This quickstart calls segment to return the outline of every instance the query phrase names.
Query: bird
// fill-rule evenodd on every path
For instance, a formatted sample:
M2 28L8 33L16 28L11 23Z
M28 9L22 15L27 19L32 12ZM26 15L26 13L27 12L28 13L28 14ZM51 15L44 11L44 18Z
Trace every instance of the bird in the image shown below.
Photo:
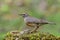
M41 26L47 24L56 24L54 22L50 22L41 18L42 19L39 19L30 15L26 13L21 13L23 14L18 14L23 17L25 23L28 27L32 27L36 28L32 31L31 32L31 33L36 32L37 29Z

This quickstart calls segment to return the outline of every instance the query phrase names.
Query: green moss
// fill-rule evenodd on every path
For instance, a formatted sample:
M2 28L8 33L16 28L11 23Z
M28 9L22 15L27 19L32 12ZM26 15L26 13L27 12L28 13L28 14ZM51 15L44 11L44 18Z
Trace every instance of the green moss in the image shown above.
M37 33L25 34L21 35L20 32L16 31L12 31L14 32L8 32L5 37L4 40L17 40L15 39L22 40L60 40L60 36L59 38L53 35L54 34L44 33Z

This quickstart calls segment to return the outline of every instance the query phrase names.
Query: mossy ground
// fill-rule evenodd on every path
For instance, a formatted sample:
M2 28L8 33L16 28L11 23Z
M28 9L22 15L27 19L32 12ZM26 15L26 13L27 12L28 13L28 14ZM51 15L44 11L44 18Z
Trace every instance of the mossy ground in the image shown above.
M57 37L52 34L46 33L40 33L36 32L38 33L25 34L21 35L20 32L16 31L12 32L8 32L5 37L4 40L60 40L60 37Z

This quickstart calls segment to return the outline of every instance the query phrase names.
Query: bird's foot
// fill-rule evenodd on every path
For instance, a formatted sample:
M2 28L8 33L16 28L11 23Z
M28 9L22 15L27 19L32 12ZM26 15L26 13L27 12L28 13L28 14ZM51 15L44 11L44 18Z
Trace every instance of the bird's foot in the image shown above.
M29 33L36 33L38 31L32 31Z

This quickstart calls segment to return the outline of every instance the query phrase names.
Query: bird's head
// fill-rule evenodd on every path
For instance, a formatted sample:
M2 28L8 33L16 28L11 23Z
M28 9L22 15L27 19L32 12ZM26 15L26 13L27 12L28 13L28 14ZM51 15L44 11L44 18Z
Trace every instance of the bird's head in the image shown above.
M23 17L28 17L30 15L26 13L22 13L24 14L18 14Z

